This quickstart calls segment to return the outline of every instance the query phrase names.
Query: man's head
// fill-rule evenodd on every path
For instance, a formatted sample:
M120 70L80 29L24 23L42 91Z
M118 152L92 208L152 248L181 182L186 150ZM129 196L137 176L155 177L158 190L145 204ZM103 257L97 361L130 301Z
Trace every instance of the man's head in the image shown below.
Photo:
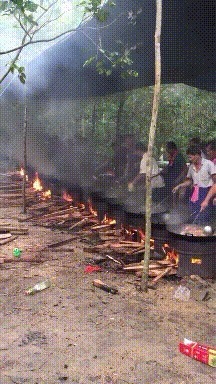
M138 154L142 155L147 152L147 145L142 142L137 142L135 146L135 152Z
M177 151L177 144L176 146L175 142L171 141L168 141L166 144L166 151L169 156L173 156Z
M188 144L189 146L193 146L191 145L196 146L201 146L201 139L198 137L192 137L194 138L190 138Z
M216 139L212 139L214 140L209 141L206 146L206 154L208 158L209 159L213 161L216 157Z
M189 161L194 164L199 163L201 159L201 150L199 146L191 145L193 146L188 147L187 151L186 152L186 153L188 156Z

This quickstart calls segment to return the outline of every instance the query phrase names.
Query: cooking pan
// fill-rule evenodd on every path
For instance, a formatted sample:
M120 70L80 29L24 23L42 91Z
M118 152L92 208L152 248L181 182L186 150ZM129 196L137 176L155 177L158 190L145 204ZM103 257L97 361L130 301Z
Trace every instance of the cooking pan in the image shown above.
M212 240L216 241L216 230L213 230L212 233L206 233L204 229L207 226L202 225L192 224L187 224L183 223L185 224L175 225L171 225L173 224L166 225L166 228L168 232L173 234L178 237L180 237L186 239L199 240L203 241Z

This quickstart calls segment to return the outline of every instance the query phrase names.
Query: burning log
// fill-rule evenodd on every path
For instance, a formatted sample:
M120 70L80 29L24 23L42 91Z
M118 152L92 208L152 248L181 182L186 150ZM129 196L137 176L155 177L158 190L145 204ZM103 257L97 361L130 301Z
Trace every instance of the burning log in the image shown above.
M101 224L91 227L91 230L95 231L102 230L110 229L111 227L111 225L109 224Z

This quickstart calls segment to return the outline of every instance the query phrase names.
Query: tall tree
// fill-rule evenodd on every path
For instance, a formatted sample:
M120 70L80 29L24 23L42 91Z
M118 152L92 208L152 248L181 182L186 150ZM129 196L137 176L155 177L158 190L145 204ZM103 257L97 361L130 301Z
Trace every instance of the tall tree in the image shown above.
M152 174L152 159L154 142L155 138L156 128L159 106L160 99L161 77L161 59L160 42L161 36L162 14L162 0L156 0L156 16L155 39L155 81L153 102L152 109L152 115L149 134L148 151L148 155L146 171L146 214L145 237L145 250L143 272L141 283L141 290L147 292L148 288L148 274L149 270L150 250L151 226L152 200L151 176Z

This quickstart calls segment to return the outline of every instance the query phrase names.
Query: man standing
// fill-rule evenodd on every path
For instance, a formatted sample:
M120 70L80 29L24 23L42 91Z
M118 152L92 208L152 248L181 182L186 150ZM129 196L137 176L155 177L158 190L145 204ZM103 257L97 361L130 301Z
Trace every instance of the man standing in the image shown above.
M213 184L216 183L216 167L212 161L202 158L201 153L201 149L196 146L192 146L187 149L187 153L190 163L187 175L186 180L178 185L173 189L173 193L175 193L181 188L186 187L193 186L189 202L189 207L191 214L191 220L193 221L197 218L196 222L202 224L208 223L210 219L211 213L211 208L209 205L205 210L201 211L201 203L205 198Z
M137 174L133 180L128 184L128 188L129 192L133 191L135 186L142 183L145 187L146 175L146 171L147 155L147 147L143 145L143 155L142 159L140 163L140 167L139 174ZM151 182L152 188L159 188L159 189L164 187L164 181L162 177L159 173L159 168L157 163L155 159L153 157L152 162L152 180Z
M216 165L216 139L212 139L214 140L209 141L206 146L206 150L207 158L210 160Z
M183 156L179 151L176 145L173 141L169 141L166 143L166 147L167 157L169 162L167 166L161 171L161 175L163 176L165 184L165 186L167 194L171 193L172 190L175 185L184 179L187 173L187 169L186 162Z

